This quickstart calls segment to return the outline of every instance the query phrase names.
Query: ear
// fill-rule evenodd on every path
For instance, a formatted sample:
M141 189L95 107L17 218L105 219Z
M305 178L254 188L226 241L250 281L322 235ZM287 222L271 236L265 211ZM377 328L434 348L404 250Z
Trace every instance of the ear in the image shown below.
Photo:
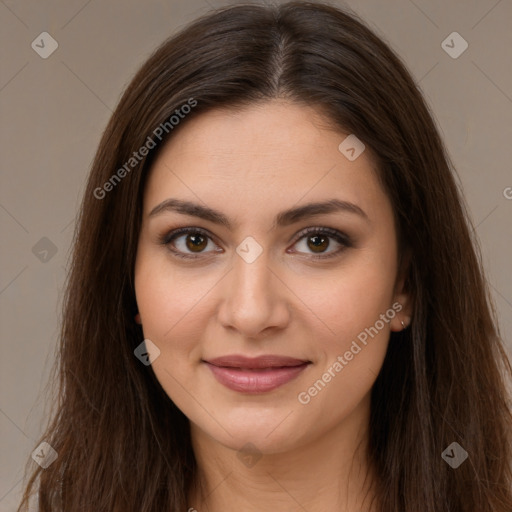
M140 315L141 314L137 313L134 318L135 322L140 325L142 324Z
M411 292L408 288L407 277L409 274L410 264L412 257L410 250L404 251L401 267L398 273L394 291L393 304L393 308L396 312L395 317L391 320L390 325L391 331L395 332L402 331L410 326L413 310L413 297Z

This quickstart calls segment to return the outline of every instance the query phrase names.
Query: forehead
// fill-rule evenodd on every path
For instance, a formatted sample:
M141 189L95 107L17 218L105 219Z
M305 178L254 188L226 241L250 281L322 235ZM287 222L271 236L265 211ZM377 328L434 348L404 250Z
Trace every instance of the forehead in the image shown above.
M151 170L146 186L144 208L146 214L158 203L170 197L178 197L205 202L222 210L264 211L275 203L281 205L324 200L333 197L355 203L370 214L381 215L383 209L391 209L377 177L375 165L370 151L365 150L352 162L340 152L339 146L349 134L337 130L314 108L278 100L274 100L235 110L213 110L199 115L184 124L163 147Z

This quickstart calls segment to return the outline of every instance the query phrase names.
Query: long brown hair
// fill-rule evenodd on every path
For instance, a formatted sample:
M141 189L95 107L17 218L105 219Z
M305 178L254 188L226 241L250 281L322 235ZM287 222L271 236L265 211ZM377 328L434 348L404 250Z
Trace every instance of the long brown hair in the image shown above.
M393 205L402 251L411 254L406 283L415 300L411 328L392 335L384 364L371 392L370 461L377 474L376 496L382 512L510 512L512 508L511 440L512 422L506 384L512 372L499 333L477 243L455 172L421 93L399 58L356 16L324 4L295 2L277 6L243 5L218 10L192 23L157 49L129 84L105 131L90 174L80 213L63 314L58 363L58 398L44 439L59 455L46 470L29 461L31 474L19 512L26 509L31 490L39 490L39 511L186 511L188 491L198 475L191 445L188 420L164 392L150 367L143 366L133 353L143 338L141 327L135 323L134 263L141 220L143 187L151 165L163 143L192 118L215 107L234 108L279 97L318 107L341 132L356 134L377 158L380 180ZM468 452L468 460L454 470L440 455L454 441ZM154 143L146 155L131 161L132 155L150 142ZM169 120L180 110L179 122Z

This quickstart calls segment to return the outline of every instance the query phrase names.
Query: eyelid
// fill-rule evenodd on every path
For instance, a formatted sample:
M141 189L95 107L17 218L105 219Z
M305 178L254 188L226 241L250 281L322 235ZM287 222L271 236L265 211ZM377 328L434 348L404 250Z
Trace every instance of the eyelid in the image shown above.
M159 239L160 243L165 246L170 246L172 242L181 236L192 233L193 234L199 234L213 241L216 245L220 245L216 241L216 237L207 230L203 228L190 226L188 227L177 228L163 234ZM213 252L220 252L218 251L210 251L207 253L198 253L194 255L193 253L185 253L173 248L168 249L176 256L183 259L194 260L199 258L203 258Z
M327 260L340 255L344 250L354 246L353 242L350 236L343 232L337 229L324 226L311 226L300 231L293 239L293 245L295 245L301 240L305 238L309 235L319 234L320 235L327 235L327 237L335 240L342 247L330 252L316 254L312 253L308 254L296 251L292 251L309 259L316 260Z
M213 240L216 238L207 230L203 228L190 226L190 227L177 228L167 232L160 237L160 242L165 245L169 243L180 235L184 234L195 233L200 234Z
M300 231L292 237L293 245L309 235L316 234L327 235L327 237L333 239L342 246L341 249L326 253L320 253L317 255L311 253L305 257L315 260L327 259L335 256L339 254L345 249L354 245L350 236L340 230L324 226L311 226ZM176 239L185 234L199 234L211 240L217 245L219 245L216 241L216 237L207 230L203 228L190 226L188 227L177 228L167 232L159 238L159 242L163 245L168 246ZM212 253L221 252L219 251L210 251L196 254L190 253L183 253L179 250L168 248L172 253L178 257L185 259L193 260L206 257ZM295 251L295 253L302 255L305 253Z

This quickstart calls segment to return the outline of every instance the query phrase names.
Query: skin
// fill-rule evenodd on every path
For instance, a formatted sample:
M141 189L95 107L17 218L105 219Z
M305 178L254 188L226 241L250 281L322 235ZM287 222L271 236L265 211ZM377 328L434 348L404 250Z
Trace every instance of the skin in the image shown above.
M151 340L161 351L151 366L164 390L190 420L193 446L207 497L194 490L189 497L191 510L218 512L223 510L326 511L371 511L369 486L373 478L373 468L365 461L371 388L382 365L391 332L409 325L412 301L402 289L403 273L397 266L397 242L392 206L378 181L369 149L350 162L337 148L347 135L330 127L318 110L282 100L272 100L238 110L216 110L203 114L181 126L161 152L150 172L143 199L143 220L136 259L135 278L136 297L145 338ZM229 354L241 354L254 357L265 354L284 355L312 361L297 378L270 392L250 395L230 390L217 381L202 360ZM298 394L307 390L348 350L358 334L374 324L396 301L403 307L307 404L299 403ZM311 216L284 227L273 227L274 218L281 210L335 198L353 203L364 211L368 218L345 211ZM170 210L149 216L154 207L169 198L188 200L220 211L234 224L232 228ZM330 227L350 236L353 245L345 248L332 237L315 252L314 234L300 235L308 227ZM210 235L196 252L189 235L182 234L166 247L159 239L179 227L204 228ZM254 262L248 264L235 250L247 236L253 237L264 250ZM255 464L245 463L236 454L249 441L259 453ZM200 257L190 260L178 258L170 250L173 243L176 250ZM342 251L329 259L314 259L315 254L334 253L342 247Z

